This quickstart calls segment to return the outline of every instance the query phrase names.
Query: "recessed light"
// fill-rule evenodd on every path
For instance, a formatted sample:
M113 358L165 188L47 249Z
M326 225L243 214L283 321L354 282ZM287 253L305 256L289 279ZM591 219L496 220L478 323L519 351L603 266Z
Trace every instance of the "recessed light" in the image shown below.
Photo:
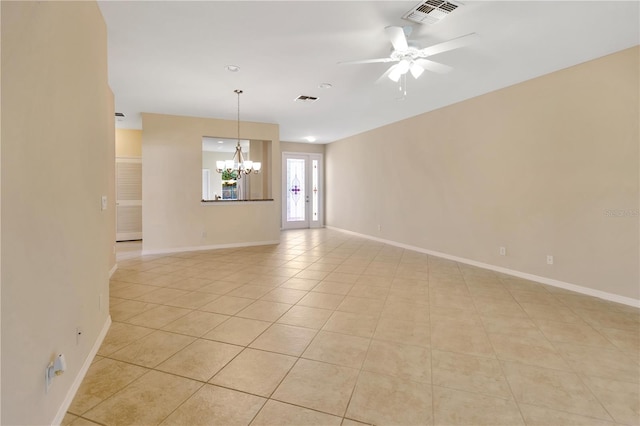
M303 138L307 140L307 141L312 143L316 141L316 138L313 136L308 136Z
M223 142L225 141L220 140L216 143L221 144L225 143Z
M225 68L227 71L234 72L238 72L240 69L240 67L236 65L226 65Z
M328 89L332 88L332 84L328 83L320 83L318 87L322 89Z

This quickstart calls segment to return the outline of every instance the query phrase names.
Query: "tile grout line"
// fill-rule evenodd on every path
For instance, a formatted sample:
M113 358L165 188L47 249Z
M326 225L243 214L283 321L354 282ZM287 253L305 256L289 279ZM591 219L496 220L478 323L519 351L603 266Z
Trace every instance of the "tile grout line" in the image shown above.
M331 282L326 280L329 275L334 272L338 273L353 274L357 275L361 277L366 274L366 266L363 272L356 273L352 272L356 269L345 269L348 271L346 272L335 271L342 265L348 268L359 268L359 265L365 260L367 261L366 265L371 265L379 255L382 259L384 256L384 250L379 247L383 248L386 246L375 246L375 250L371 249L360 250L367 245L361 243L357 240L349 239L340 240L329 245L325 245L331 238L323 238L315 242L313 246L308 245L304 243L303 238L299 238L294 241L301 241L295 244L293 240L285 241L286 247L279 253L286 253L287 249L291 249L298 246L301 250L295 256L293 255L287 256L283 254L274 254L265 250L256 250L249 253L253 260L257 262L268 262L272 259L278 257L281 259L288 258L288 261L278 261L281 263L273 268L286 267L286 263L300 259L316 259L311 264L317 263L320 264L323 258L330 258L334 259L331 263L327 262L326 264L333 264L337 265L323 279L318 281L312 289L304 290L305 294L309 294L317 286L324 282ZM210 302L208 302L201 306L195 308L171 305L166 304L167 302L160 303L162 304L150 303L157 306L169 306L190 311L181 316L158 328L127 323L128 320L144 313L143 311L130 317L121 322L122 324L145 328L146 328L152 331L146 336L156 331L160 331L190 337L194 339L191 343L180 349L166 359L170 359L178 353L192 345L198 340L209 341L216 341L212 339L207 339L202 337L217 327L223 324L231 318L244 318L237 315L241 311L246 308L244 308L230 316L221 323L216 325L200 336L196 336L164 330L164 328L180 320L194 312L202 312L220 315L220 314L213 312L200 310L200 308ZM165 275L157 274L160 276L164 276L171 275L175 272L185 273L184 270L193 267L198 264L204 264L210 262L218 262L223 257L230 257L230 253L225 253L224 255L218 256L216 259L185 255L181 256L174 256L174 259L168 259L172 256L161 256L144 260L139 262L139 265L147 264L150 262L154 262L157 264L146 270L151 270L154 268L162 268L162 265L174 265L178 267L171 272L166 272ZM372 333L368 340L368 345L364 360L359 369L356 379L356 384L352 390L343 415L342 417L344 421L349 406L353 397L360 376L369 354L377 329L378 329L384 308L388 303L389 297L391 293L390 290L393 289L393 284L389 287L387 287L387 292L384 298L382 311L379 312L376 317L376 324ZM278 321L295 306L303 306L298 304L301 299L298 299L298 301L290 305L289 309L281 314L273 321L266 321L270 323L268 327L259 334L250 342L246 346L238 345L227 342L222 342L220 343L241 347L240 351L214 374L209 380L212 378L225 368L256 340L268 330L272 328L274 324L281 324ZM327 319L319 329L307 327L301 327L305 329L314 330L315 333L312 339L311 338L300 354L291 368L287 372L283 378L276 386L266 401L272 399L271 397L299 361L300 359L304 359L304 353L315 340L321 331L330 332L323 329L329 319ZM627 352L621 350L615 346L607 336L602 334L597 328L584 320L584 315L577 312L575 306L568 306L565 301L557 299L555 294L551 294L557 300L571 312L579 317L581 321L595 331L608 342L612 345L612 349L615 349L619 353L627 355ZM156 287L154 290L150 290L149 293L157 291L161 291L161 289L172 289L186 292L184 296L198 292L199 288L197 289L184 290L184 288L178 288L172 283L165 285L160 285L137 283L128 283L132 285L146 285ZM503 363L498 356L492 341L489 338L489 342L493 350L494 358L499 363L503 378L505 379L510 389L511 395L519 410L520 406L511 387L511 383L506 378ZM566 361L567 359L565 355L558 351L557 342L551 341L546 336L541 330L535 321L534 318L525 311L526 317L527 318L534 323L535 329L541 334L554 350L556 352L560 355L560 358ZM429 349L431 356L429 369L431 373L432 405L431 409L433 416L434 404L434 394L433 390L434 386L433 379L433 346L431 340L431 332L430 334ZM584 382L583 374L578 373L580 372L571 368L571 372L577 375L580 379L583 386L587 388L595 399L599 401L599 399L594 395L590 389ZM296 276L288 276L283 282L275 286L261 286L270 289L268 293L278 288L283 288L282 285ZM190 265L180 264L182 258L185 259L203 259L200 263ZM455 263L457 271L462 274L467 290L470 288L467 281L467 276L458 263ZM432 319L430 305L428 302L427 307L429 326L430 328L432 325ZM483 320L482 321L483 316L479 314L484 332L488 336L487 326ZM397 259L394 255L393 259L396 261L389 263L396 265L396 272L397 270L397 265L401 265L401 257ZM431 294L430 280L427 278L428 300L431 300ZM348 292L347 294L342 295L342 304L347 297L361 297L365 299L368 297L356 296L349 296ZM259 299L249 298L252 301L248 307L260 300L264 300L262 295ZM475 297L472 297L472 303L477 312L477 302ZM332 315L337 312L345 312L343 311L338 311L338 305L336 307L330 310ZM353 336L353 334L333 331L329 331L332 333L337 333L342 335ZM333 364L329 362L313 360L315 362L332 365L336 365L340 366L340 364ZM500 275L496 275L496 279L502 284L506 285ZM512 288L504 287L514 299ZM280 352L276 352L260 349L255 349L261 351L278 354L283 354ZM177 282L186 281L191 277L185 277L183 278L179 278ZM522 310L521 301L517 299L514 301ZM256 285L251 280L241 285ZM323 413L322 411L312 409L308 407L299 406L299 407ZM357 284L357 280L355 283L347 283L351 285L349 292ZM352 312L357 315L366 315L366 312ZM161 371L156 369L157 366L151 369L147 367L141 366L148 370ZM322 251L315 252L313 248L322 247ZM260 409L256 412L256 416L264 408L265 402ZM113 352L114 353L129 346L133 342ZM108 356L100 355L104 358L115 359ZM227 388L235 391L247 393L236 389ZM138 301L134 299L124 299L122 300L133 301ZM191 397L189 397L176 408L177 410L183 403ZM164 257L167 261L164 263L161 261ZM144 297L145 293L136 297ZM207 272L200 272L199 275L205 274ZM300 327L300 326L288 324L291 326L296 327ZM523 419L522 411L520 409L520 414ZM311 265L298 272L299 273L303 271ZM143 376L149 373L147 370L143 375ZM388 377L397 377L392 374ZM186 377L185 379L194 380L194 379ZM297 406L296 404L286 403L287 404ZM531 366L531 364L523 363L525 365ZM481 396L486 394L478 392ZM159 363L160 366L166 360ZM105 399L98 404L99 405L107 399ZM377 275L377 273L370 272L374 275ZM219 282L225 281L222 278ZM354 262L349 262L350 258ZM230 290L227 294L235 290ZM223 296L218 294L218 298ZM116 360L119 362L126 362L124 361ZM167 374L173 374L171 373L161 372ZM207 380L204 384L209 384ZM350 254L345 256L348 251ZM540 368L549 368L545 366ZM183 376L175 375L179 377L185 377ZM122 388L125 389L128 385L127 385ZM307 246L307 250L303 248ZM235 250L239 252L243 250ZM212 295L216 293L208 293ZM328 295L332 293L324 293ZM139 364L131 364L135 366ZM114 279L113 281L120 282ZM142 303L148 303L150 302L141 302ZM312 252L316 253L318 254L312 254ZM408 277L405 279L412 279ZM575 414L571 412L566 413ZM217 282L215 280L211 282ZM366 286L370 288L372 286ZM608 410L604 411L608 413ZM430 257L426 259L431 259ZM279 281L279 279L274 280Z
M367 361L375 333L379 324L379 322L387 302L388 296L388 292L384 300L383 307L381 311L378 315L375 326L368 343L367 350L365 354L364 359L358 370L354 385L352 389L343 414L342 416L344 422L344 419L347 415L352 400L357 388L358 388L358 383L362 374L365 365ZM360 421L359 419L355 421Z
M432 325L433 323L431 317L431 299L432 295L431 282L431 267L430 262L427 262L427 274L428 296L428 303L429 301L428 309L429 331L429 339L430 371L431 393L431 420L434 425L436 424L435 401L434 377L433 358Z
M490 344L503 377L508 386L511 393L512 399L516 406L521 419L524 425L527 424L519 402L513 390L512 384L508 379L507 375L504 368L503 361L499 357L494 345L489 336L486 326L482 320L482 316L479 311L478 313L481 319L481 323L487 337L488 342ZM468 288L468 284L466 284L466 280L463 273L463 279ZM476 302L472 297L472 301L475 307Z

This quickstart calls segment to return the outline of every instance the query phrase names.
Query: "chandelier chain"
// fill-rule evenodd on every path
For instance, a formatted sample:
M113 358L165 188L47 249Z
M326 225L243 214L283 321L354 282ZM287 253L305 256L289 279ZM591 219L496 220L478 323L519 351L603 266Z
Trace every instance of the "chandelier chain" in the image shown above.
M237 89L233 91L237 94L237 136L238 144L240 141L240 95L244 92L241 90Z

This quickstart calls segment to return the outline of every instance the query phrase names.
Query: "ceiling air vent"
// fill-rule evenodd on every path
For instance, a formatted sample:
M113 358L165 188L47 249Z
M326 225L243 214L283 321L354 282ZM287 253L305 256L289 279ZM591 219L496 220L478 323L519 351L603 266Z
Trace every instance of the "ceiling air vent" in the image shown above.
M313 96L300 95L294 100L297 102L312 103L318 100L318 98Z
M427 0L418 4L412 9L405 14L402 18L420 24L436 24L462 5L462 4L451 1L435 0Z

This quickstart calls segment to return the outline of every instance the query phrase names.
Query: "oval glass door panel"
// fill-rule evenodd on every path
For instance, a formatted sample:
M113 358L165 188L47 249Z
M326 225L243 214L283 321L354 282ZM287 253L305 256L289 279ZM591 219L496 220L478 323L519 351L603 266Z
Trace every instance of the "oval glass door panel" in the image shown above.
M288 222L297 221L306 221L306 178L306 167L305 159L287 158L286 163L287 171L286 175L287 179L287 204L286 213Z

